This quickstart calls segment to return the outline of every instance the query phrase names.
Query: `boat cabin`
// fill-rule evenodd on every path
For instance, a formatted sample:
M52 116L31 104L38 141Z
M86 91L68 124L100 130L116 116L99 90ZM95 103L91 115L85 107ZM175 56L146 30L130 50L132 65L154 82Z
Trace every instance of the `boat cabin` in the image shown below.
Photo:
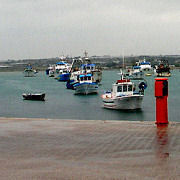
M95 68L95 64L82 64L81 66L82 72L88 73L95 70L96 66Z
M119 96L129 96L133 95L134 85L131 81L130 83L130 80L119 80L115 83L117 84L113 84L112 91L112 95L116 97Z
M77 79L80 83L85 82L87 82L91 83L93 79L92 74L81 74L79 75L78 75Z

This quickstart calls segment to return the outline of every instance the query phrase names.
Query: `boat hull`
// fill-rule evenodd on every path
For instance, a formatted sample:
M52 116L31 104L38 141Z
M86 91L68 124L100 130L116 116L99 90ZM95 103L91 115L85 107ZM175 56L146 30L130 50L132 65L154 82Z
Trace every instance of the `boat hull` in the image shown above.
M141 109L143 97L143 95L135 95L131 96L125 96L113 98L103 98L103 104L104 108L113 109L131 110L137 109Z
M34 71L30 71L32 70L28 71L24 71L24 77L35 77L35 75Z
M95 83L80 83L82 84L77 84L74 86L75 92L75 94L81 94L85 95L90 94L96 94L97 93L98 85Z
M66 82L67 81L70 79L70 73L64 73L66 74L62 74L57 77L57 80L60 81Z
M152 76L152 73L146 73L145 76Z
M68 80L66 84L66 88L69 89L70 89L74 90L74 86L77 82L74 80Z
M159 77L170 77L171 75L172 74L167 72L163 72L161 73L157 73L156 76Z

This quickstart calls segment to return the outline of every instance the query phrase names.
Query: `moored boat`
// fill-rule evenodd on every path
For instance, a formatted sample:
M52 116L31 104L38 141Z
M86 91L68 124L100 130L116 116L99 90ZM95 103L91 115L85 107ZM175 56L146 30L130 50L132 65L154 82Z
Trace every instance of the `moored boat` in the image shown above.
M73 60L70 73L69 78L67 81L66 86L67 89L74 89L73 85L77 83L78 81L77 77L78 79L78 77L81 73L80 66L81 68L82 63L82 59L79 57L75 57Z
M83 59L83 63L81 67L81 72L84 73L91 73L93 76L95 82L100 83L102 79L102 70L97 66L95 65L97 64L92 63L90 59L88 58L87 53L85 50L85 57Z
M63 74L65 72L69 72L71 68L71 65L66 62L62 61L58 62L57 62L55 66L55 70L57 74Z
M93 78L92 74L80 74L78 77L78 82L75 84L73 86L75 90L75 94L85 94L83 95L91 94L95 94L97 93L98 85L96 82L93 82Z
M132 69L128 69L128 72L131 77L136 78L143 78L145 74L145 76L150 76L154 73L153 70L153 69L150 62L146 61L144 57L144 60L140 60L137 62L136 63L133 67Z
M44 101L45 99L45 93L23 93L22 95L24 100L31 100Z
M155 75L158 77L170 77L171 75L169 64L167 60L160 60L159 65L157 66L155 66Z
M141 70L145 75L146 76L151 76L153 73L153 69L150 62L145 60L145 57L143 61L139 61L139 65Z
M130 79L124 79L122 75L122 78L112 85L112 90L111 92L107 92L101 96L103 101L103 104L104 108L115 109L128 110L141 109L143 99L144 95L144 90L147 86L148 85L144 82L139 83L138 88L136 86Z
M24 77L34 77L36 73L35 71L30 64L25 68L23 74L24 72Z

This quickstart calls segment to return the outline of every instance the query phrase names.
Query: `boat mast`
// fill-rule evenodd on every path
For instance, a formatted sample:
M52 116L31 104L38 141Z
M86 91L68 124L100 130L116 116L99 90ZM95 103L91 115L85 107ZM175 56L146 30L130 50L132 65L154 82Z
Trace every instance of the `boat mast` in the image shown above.
M84 53L86 59L88 57L88 53L85 49L85 52Z
M123 53L123 71L124 69L124 51Z

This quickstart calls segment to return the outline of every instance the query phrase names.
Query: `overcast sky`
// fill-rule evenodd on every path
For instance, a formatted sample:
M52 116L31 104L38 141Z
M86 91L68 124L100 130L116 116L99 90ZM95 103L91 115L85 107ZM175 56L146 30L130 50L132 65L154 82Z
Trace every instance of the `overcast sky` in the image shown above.
M180 54L180 0L0 0L0 60L11 59L44 58L61 56L63 54L73 56L83 55L84 50L88 51L89 55L122 55L124 50L124 55L139 55Z

